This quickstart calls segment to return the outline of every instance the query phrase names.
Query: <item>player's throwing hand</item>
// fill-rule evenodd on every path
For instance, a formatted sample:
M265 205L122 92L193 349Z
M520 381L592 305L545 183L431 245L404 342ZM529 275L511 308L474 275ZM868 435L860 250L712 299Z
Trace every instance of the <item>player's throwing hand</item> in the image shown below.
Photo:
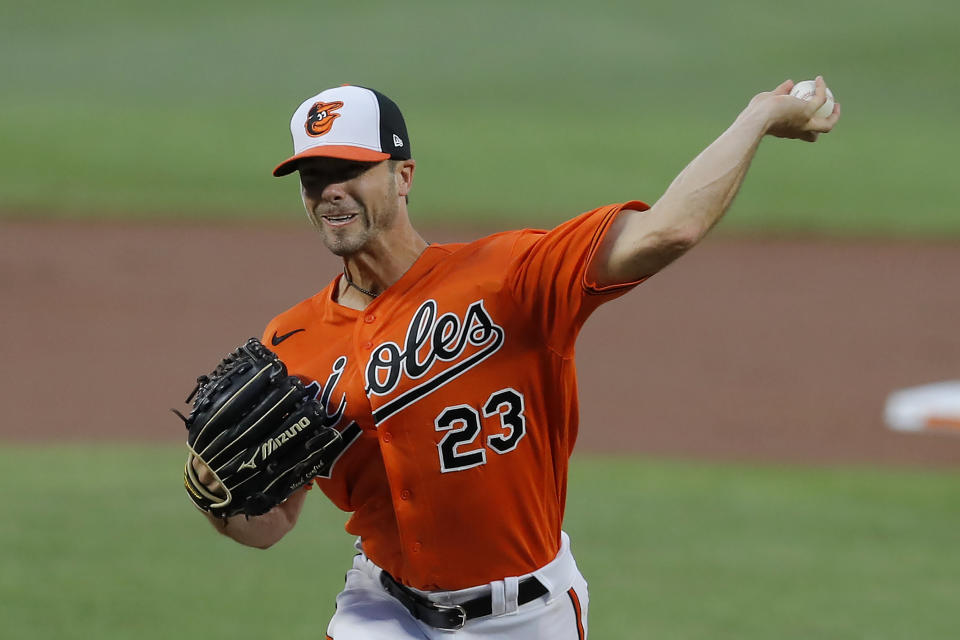
M786 80L772 91L759 94L752 99L745 113L758 113L766 117L768 134L776 137L798 139L814 143L820 134L830 132L839 119L841 111L840 104L835 104L832 113L825 118L815 116L816 112L826 101L826 85L822 76L817 76L815 95L809 100L804 100L791 96L790 92L794 85L793 80Z

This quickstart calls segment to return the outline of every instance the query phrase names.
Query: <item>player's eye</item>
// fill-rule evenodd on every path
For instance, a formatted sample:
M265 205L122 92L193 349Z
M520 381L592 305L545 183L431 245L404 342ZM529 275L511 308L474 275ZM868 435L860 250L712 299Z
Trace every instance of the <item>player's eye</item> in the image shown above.
M364 173L367 167L365 163L354 163L343 166L331 171L323 177L330 182L342 182L350 180Z
M372 167L373 163L355 162L351 162L328 168L312 168L308 170L301 170L301 182L304 188L314 189L322 187L328 184L348 181L364 173Z

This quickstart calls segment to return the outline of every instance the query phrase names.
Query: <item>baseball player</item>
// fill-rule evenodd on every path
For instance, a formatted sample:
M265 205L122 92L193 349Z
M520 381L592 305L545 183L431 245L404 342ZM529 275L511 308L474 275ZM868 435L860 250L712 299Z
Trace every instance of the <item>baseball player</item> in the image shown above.
M396 104L376 90L351 85L328 89L302 102L290 121L295 154L274 169L276 177L298 171L305 212L328 249L343 259L343 270L317 294L275 317L261 339L309 389L340 436L332 465L314 481L334 504L351 515L345 529L357 537L356 554L326 634L334 640L473 638L580 640L587 637L588 592L562 528L569 458L577 437L579 415L573 350L579 329L599 305L626 293L695 245L727 210L764 135L812 141L833 128L840 116L839 104L827 118L813 115L825 100L825 83L818 77L815 97L808 102L789 96L791 80L753 98L732 125L683 170L653 207L637 201L599 207L548 231L512 230L462 244L429 244L411 226L407 206L416 168L405 123ZM245 545L267 548L294 527L308 494L301 489L262 517L209 518L220 532ZM192 467L209 491L217 491L215 478L195 459Z

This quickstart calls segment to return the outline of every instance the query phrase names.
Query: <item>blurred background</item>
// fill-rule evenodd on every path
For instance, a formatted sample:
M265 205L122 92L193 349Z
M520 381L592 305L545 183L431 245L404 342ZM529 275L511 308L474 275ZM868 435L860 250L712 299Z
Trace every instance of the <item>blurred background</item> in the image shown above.
M0 436L0 619L9 638L322 637L352 552L342 515L315 493L297 529L266 554L215 537L178 488L184 432L171 414L202 372L282 310L323 287L339 268L305 224L295 178L274 179L269 171L290 153L289 116L302 99L341 82L375 87L395 99L405 114L418 169L410 206L415 223L431 241L464 240L511 227L549 227L602 204L632 199L654 202L684 165L727 127L755 93L822 73L844 109L839 128L816 144L766 140L731 211L701 248L592 317L579 342L582 435L572 466L566 524L591 590L591 638L954 638L960 581L957 499L960 438L948 429L907 434L888 430L881 419L885 397L898 388L960 377L960 184L956 179L960 7L946 0L809 2L794 8L763 2L317 2L0 2L0 325L5 333Z
M755 93L772 88L787 77L799 80L823 74L846 109L842 134L830 139L829 150L767 144L726 227L742 229L844 232L857 235L960 232L951 159L957 142L955 61L958 18L954 3L924 0L910 4L878 1L808 2L796 13L766 2L505 2L312 3L92 2L3 3L2 68L5 88L0 136L4 147L0 200L5 216L141 219L245 217L275 222L297 207L297 190L265 173L289 152L288 116L304 98L341 82L380 87L405 110L419 165L416 211L421 220L447 221L469 216L501 222L524 218L553 222L601 202L657 196L693 155L723 130Z

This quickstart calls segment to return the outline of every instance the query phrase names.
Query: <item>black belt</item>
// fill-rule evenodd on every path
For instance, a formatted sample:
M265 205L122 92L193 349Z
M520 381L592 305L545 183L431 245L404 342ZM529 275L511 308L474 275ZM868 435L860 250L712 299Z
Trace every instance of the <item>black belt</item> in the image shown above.
M492 614L492 604L491 595L483 596L455 605L447 605L436 603L401 584L386 571L380 573L380 581L385 590L399 601L414 617L435 628L451 630L460 630L468 620ZM519 582L518 589L518 605L526 604L548 593L548 589L536 578L531 576Z

